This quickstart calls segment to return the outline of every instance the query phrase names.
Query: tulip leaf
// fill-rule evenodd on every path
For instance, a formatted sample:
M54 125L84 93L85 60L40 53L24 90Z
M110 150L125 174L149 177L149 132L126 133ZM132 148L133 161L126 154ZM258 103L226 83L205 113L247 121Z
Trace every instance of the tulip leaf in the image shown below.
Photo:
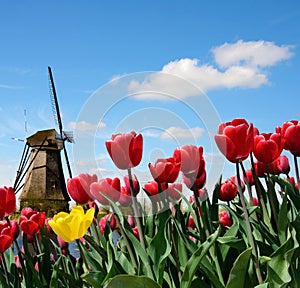
M288 225L287 208L287 194L285 193L281 206L279 211L278 218L278 231L280 243L283 244L286 240L286 236Z
M153 280L152 279L145 276L122 275L121 275L117 275L108 282L104 287L105 288L126 288L130 287L139 288L161 288L161 286Z
M208 252L210 248L215 242L221 231L220 226L213 234L209 236L205 242L201 244L199 248L193 253L186 265L184 271L182 275L181 284L180 288L187 288L191 287L191 284L193 280L193 278L202 260Z
M252 248L248 248L241 253L235 261L230 273L226 288L235 288L246 287L245 283L248 266L252 250Z
M167 232L167 224L169 223L170 215L170 210L167 210L158 214L157 215L156 222L157 226L157 230L156 234L150 243L148 248L148 252L153 262L153 267L156 278L158 283L162 284L163 278L163 273L165 265L167 258L171 251L171 246L166 234Z
M271 256L271 260L267 262L268 268L267 270L268 272L267 280L272 284L272 287L281 287L289 283L292 279L289 271L291 263L292 258L295 251L299 246L298 242L292 240L297 236L293 235L285 241ZM291 234L295 234L294 230Z
M241 251L245 249L246 247L246 246L243 240L238 238L234 236L230 236L226 235L228 236L219 237L217 240L220 244L224 244L229 246L230 247L237 249Z

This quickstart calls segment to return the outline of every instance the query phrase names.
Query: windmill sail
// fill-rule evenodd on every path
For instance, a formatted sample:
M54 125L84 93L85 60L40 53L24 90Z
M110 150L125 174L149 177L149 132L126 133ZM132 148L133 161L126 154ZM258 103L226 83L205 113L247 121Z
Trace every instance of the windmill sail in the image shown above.
M50 82L50 93L51 103L52 107L53 115L57 123L59 130L60 135L60 139L65 140L69 139L65 137L64 134L61 117L58 101L52 73L51 67L48 66L48 70ZM66 148L64 142L63 143L63 148L67 166L69 174L69 177L72 178L72 173L68 156Z

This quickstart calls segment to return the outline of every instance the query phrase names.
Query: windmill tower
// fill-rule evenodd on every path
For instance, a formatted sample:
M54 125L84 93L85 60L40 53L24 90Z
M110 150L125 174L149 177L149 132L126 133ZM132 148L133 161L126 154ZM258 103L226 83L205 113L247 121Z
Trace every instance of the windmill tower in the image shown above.
M50 94L53 112L55 118L59 129L59 134L55 129L51 129L39 131L27 138L18 171L14 186L16 192L22 189L20 197L20 210L24 207L31 207L34 209L45 211L50 216L60 211L68 211L70 198L67 192L63 170L61 153L63 150L65 160L67 165L70 179L72 175L66 148L64 141L73 142L71 134L64 132L62 125L57 97L52 74L51 68L48 67L50 86Z

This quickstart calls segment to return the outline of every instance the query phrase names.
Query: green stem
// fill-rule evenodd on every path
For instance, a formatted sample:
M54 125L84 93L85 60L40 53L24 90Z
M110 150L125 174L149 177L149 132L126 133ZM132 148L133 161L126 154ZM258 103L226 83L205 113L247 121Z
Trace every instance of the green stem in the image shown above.
M194 196L194 200L196 204L196 209L195 210L198 223L200 230L200 221L199 214L202 220L206 236L206 240L210 235L204 214L201 210L201 206L200 204L198 190L194 188L193 190ZM220 267L219 262L217 258L216 250L216 246L214 245L212 245L209 250L216 266L217 273L220 280L223 285L224 283L224 281L222 272Z
M146 250L145 240L143 231L143 227L141 221L141 216L140 218L139 213L140 215L137 203L137 200L134 192L133 181L132 177L131 168L129 168L128 171L128 175L130 184L130 188L132 197L133 207L137 225L139 233L140 239L141 244L144 250Z
M269 228L270 226L271 232L274 236L275 234L271 225L271 223L269 215L267 211L266 205L264 199L261 188L261 184L256 173L254 163L252 152L250 155L252 171L255 183L255 186L259 202L262 209L263 215L263 219L266 220Z
M171 218L169 223L170 227L170 234L173 248L174 252L174 256L176 264L176 267L178 275L179 282L181 282L182 274L180 268L180 263L178 253L176 246L175 240L174 237L174 223L173 225L172 220Z
M81 246L82 244L80 240L81 239L76 239L76 242L81 256L83 260L83 262L86 268L86 270L90 271L90 268L87 262L87 260L85 256Z
M252 250L252 254L254 258L254 263L257 277L259 284L263 283L262 275L261 274L257 251L253 235L248 212L245 202L241 186L241 182L239 168L239 164L240 163L236 162L236 171L238 183L238 191L244 214L248 236Z
M252 190L248 180L247 177L246 171L244 167L243 162L240 162L240 163L242 170L244 178L244 182L246 183L247 188L250 200L250 202L251 202L253 206L254 204L252 192ZM254 219L257 220L257 215L255 210L254 215Z
M267 165L267 184L268 190L267 188L268 194L268 195L270 203L272 215L274 219L277 230L278 232L278 217L276 212L276 208L274 202L273 195L271 189L271 185L269 169L269 165Z
M133 251L126 234L124 230L122 225L121 225L119 217L115 211L113 207L112 208L113 212L118 226L120 230L121 234L124 239L129 255L132 263L136 272L138 271L138 267Z
M9 281L8 274L7 266L5 258L4 253L1 253L2 263L2 265L3 269L6 282L9 287L11 287L11 285Z

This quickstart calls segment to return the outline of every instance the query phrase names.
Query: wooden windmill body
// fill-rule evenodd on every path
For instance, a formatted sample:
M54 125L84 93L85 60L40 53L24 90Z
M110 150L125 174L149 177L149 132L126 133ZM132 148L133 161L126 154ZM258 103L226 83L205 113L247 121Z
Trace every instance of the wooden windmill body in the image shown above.
M72 175L65 145L65 141L74 142L71 134L63 131L59 109L51 68L48 67L50 82L51 98L53 113L59 128L59 133L54 129L41 130L27 138L18 171L14 186L16 193L22 189L20 197L20 209L26 207L30 207L36 210L45 211L50 218L54 214L60 211L67 211L69 208L69 201L71 200L67 192L65 179L63 169L61 152L63 151L69 173L69 177L72 178Z
M66 211L69 206L68 202L70 199L66 187L61 158L61 151L63 148L63 140L58 137L58 134L55 129L51 129L47 130L39 131L27 138L26 144L31 148L29 159L30 167L29 165L20 199L20 207L31 207L38 210L45 211L49 214L55 213L59 211Z

